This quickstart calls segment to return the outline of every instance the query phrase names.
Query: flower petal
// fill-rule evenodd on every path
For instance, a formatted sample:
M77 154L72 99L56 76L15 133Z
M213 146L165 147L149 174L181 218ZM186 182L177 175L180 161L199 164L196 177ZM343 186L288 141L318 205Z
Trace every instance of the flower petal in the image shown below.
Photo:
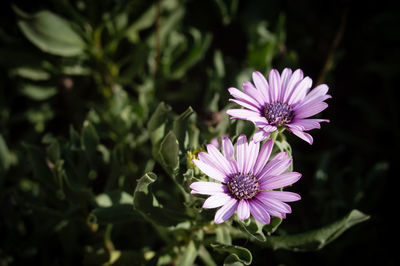
M263 190L268 190L282 188L292 184L296 182L300 179L301 175L300 173L296 172L289 172L278 176L273 176L269 178L264 179L260 184L260 188Z
M273 140L271 139L270 139L266 141L263 146L262 146L257 158L256 163L255 163L253 172L255 176L259 176L258 175L264 167L266 164L269 158L272 151L273 144Z
M265 224L269 224L270 222L270 216L269 214L259 201L258 201L256 197L249 202L250 207L250 211L253 217L259 222Z
M247 145L247 139L245 135L243 134L238 137L236 151L237 161L238 167L238 171L242 173L245 173L246 165L246 157L247 151L246 153Z
M252 116L253 117L260 117L260 114L257 112L251 110L243 109L230 109L225 112L229 115L232 116L231 119L237 119L250 120Z
M290 68L286 68L282 71L281 78L281 88L279 96L278 101L283 102L285 102L284 96L286 91L286 89L288 82L289 81L292 74L292 70Z
M322 111L328 107L328 104L324 102L319 102L319 103L312 105L306 105L302 106L302 108L297 110L295 113L295 118L297 119L306 118L314 115L321 112Z
M302 100L303 100L307 93L310 89L312 85L312 79L308 77L306 77L298 83L294 89L293 87L292 93L289 97L287 103L290 105L296 104L298 102Z
M272 69L269 74L269 83L270 87L269 90L270 96L270 100L271 102L275 102L279 99L280 95L281 84L279 72L275 69Z
M300 138L307 142L308 142L311 146L313 142L313 138L310 134L306 133L301 130L292 127L291 128L289 124L288 126L289 130L294 134Z
M216 164L220 165L221 168L225 169L226 173L226 175L230 175L237 172L238 171L234 168L232 166L228 160L222 155L216 147L210 144L207 145L207 150L210 156L214 159L215 163Z
M246 150L246 164L245 168L244 173L253 173L253 168L258 156L260 144L259 142L256 142L252 140L250 140Z
M297 201L301 199L300 195L299 195L296 193L291 192L287 191L261 191L258 195L257 193L257 197L261 196L262 197L270 198L285 202L290 202Z
M206 199L202 207L207 209L216 208L225 205L228 201L232 199L232 197L225 193L221 193L213 195Z
M287 159L287 154L284 152L280 152L271 159L268 163L262 170L258 175L260 178L267 175L265 174L269 172L272 167L272 169L276 166L274 165L280 164L281 161L285 159Z
M226 204L217 211L214 218L214 222L215 224L219 224L225 221L231 217L234 213L238 205L238 201L236 199L232 198L231 198Z
M237 213L240 220L244 220L249 218L250 216L250 208L249 204L247 200L240 200L237 209Z
M199 160L195 159L191 161L204 173L208 176L214 179L225 183L228 181L228 177L223 173L217 169Z
M212 182L207 182L202 181L198 182L195 182L190 185L191 190L192 188L191 194L213 195L219 194L222 193L226 193L228 192L228 188L226 185L218 183Z
M257 111L263 107L254 99L250 96L235 88L232 87L228 89L228 90L233 97L240 102L238 102L237 103L241 105L242 105L247 108Z
M283 102L287 103L289 99L292 94L292 92L295 88L298 83L303 79L303 74L302 70L298 69L295 71L294 71L287 83L284 96L283 97Z
M258 91L251 82L247 81L243 83L242 90L247 94L253 98L258 102L260 106L265 106L266 102L264 98L263 94Z
M265 168L265 169L260 176L260 180L262 180L264 176L274 176L282 174L291 164L292 163L292 159L290 158L285 158L281 160L277 160L271 161Z
M260 72L256 71L254 73L253 71L252 77L255 85L257 89L263 96L264 100L266 103L270 103L271 101L268 91L269 91L269 86L267 81L264 76Z
M198 155L199 160L208 165L216 169L222 173L226 176L228 176L230 173L229 169L225 169L222 165L216 162L216 161L211 155L204 152L200 152ZM213 144L208 144L211 145Z
M270 134L269 132L265 132L263 129L259 129L254 133L253 138L253 140L256 142L260 142L267 138Z

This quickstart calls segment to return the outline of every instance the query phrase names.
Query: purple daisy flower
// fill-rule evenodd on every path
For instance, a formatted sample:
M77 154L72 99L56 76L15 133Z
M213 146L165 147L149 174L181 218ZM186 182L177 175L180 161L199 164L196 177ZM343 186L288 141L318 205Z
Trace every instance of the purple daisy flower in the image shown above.
M319 85L310 91L312 84L311 78L307 77L303 77L303 72L299 69L293 72L290 68L285 68L280 75L276 69L272 69L269 74L269 83L260 72L253 72L253 76L254 85L250 82L244 82L243 87L243 92L235 88L228 88L229 92L236 99L229 99L247 109L231 109L227 110L227 114L232 115L231 119L240 119L252 121L259 128L256 132L253 137L256 142L261 141L268 137L270 133L276 130L280 127L286 127L294 134L311 144L313 140L312 136L304 131L320 128L320 122L330 122L326 119L310 119L308 118L324 110L328 105L325 100L332 97L327 94L329 87L325 84Z
M212 182L195 182L190 185L191 190L191 194L196 194L211 195L205 201L202 208L214 208L221 207L215 214L214 222L218 224L223 222L230 218L236 211L240 220L244 220L250 217L250 214L258 221L264 224L269 224L271 216L285 218L287 213L291 213L291 209L289 205L283 202L290 202L299 200L300 196L295 193L284 191L276 191L273 189L278 189L292 184L300 179L301 173L293 172L282 173L292 164L292 159L287 157L285 152L279 153L267 163L273 147L273 140L269 139L260 149L260 142L255 143L252 139L248 144L245 134L238 137L236 152L236 157L234 148L229 138L225 137L222 140L222 154L216 147L210 144L206 146L208 153L202 152L198 154L198 159L193 160L194 164L205 174L222 183Z

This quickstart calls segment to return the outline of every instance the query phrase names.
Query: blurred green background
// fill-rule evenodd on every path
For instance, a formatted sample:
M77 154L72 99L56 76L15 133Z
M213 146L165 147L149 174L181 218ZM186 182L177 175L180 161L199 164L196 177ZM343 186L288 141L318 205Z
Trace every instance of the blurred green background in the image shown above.
M318 1L164 0L156 1L134 0L77 1L73 0L3 1L0 8L0 265L100 265L110 260L101 250L125 250L118 263L122 265L140 265L157 251L166 252L151 226L131 213L131 200L138 178L150 170L161 176L159 187L153 188L159 198L168 204L172 192L178 190L152 155L149 120L161 101L171 106L171 112L179 114L191 106L197 114L192 130L199 135L198 146L227 132L227 119L224 113L229 100L228 87L240 88L243 81L251 79L251 72L257 70L266 74L272 68L300 68L317 83L328 83L332 97L321 117L330 119L331 123L311 132L315 140L312 146L290 135L288 139L292 146L295 170L304 174L295 189L303 198L292 205L293 211L275 234L285 235L313 229L335 221L353 209L358 209L371 216L369 220L351 229L321 250L304 252L265 249L241 240L238 244L245 246L253 252L253 265L396 265L398 258L395 233L397 227L394 184L397 178L395 170L399 140L397 99L395 94L400 66L400 12L392 1ZM118 211L103 214L101 208L119 201Z

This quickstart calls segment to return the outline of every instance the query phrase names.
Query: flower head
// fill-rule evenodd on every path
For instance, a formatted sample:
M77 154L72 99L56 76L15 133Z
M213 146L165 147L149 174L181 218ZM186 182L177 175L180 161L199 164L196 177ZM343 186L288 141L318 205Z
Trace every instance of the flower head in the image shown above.
M198 154L198 159L192 160L200 170L210 177L221 182L195 182L190 185L192 194L197 194L210 195L203 204L203 208L215 208L222 207L216 212L214 220L216 224L224 222L228 219L237 211L239 219L244 220L248 218L252 215L256 220L264 224L269 224L271 216L285 218L287 213L291 213L291 209L289 205L284 202L296 201L300 199L299 195L291 192L274 190L293 184L300 179L301 174L296 172L289 172L283 173L290 165L292 161L284 152L279 153L272 159L268 162L273 146L273 140L269 139L260 149L260 142L255 142L252 140L248 143L245 135L240 135L237 142L236 154L232 143L229 138L225 137L222 140L222 154L216 147L211 144L207 145L207 153L203 152Z
M299 69L293 72L290 68L285 68L280 75L276 69L270 70L268 82L260 72L253 72L253 76L254 85L250 82L244 82L243 87L243 92L235 88L228 88L229 92L236 99L229 99L247 109L230 109L226 112L233 117L230 119L240 119L252 121L259 128L254 135L255 142L261 141L268 137L270 133L276 130L280 127L288 128L292 133L311 144L314 141L311 135L304 132L316 128L320 128L320 122L330 122L326 119L308 119L312 116L327 108L328 104L323 101L332 97L327 94L329 87L325 84L319 85L310 91L312 84L311 78L307 77L303 77L303 72Z

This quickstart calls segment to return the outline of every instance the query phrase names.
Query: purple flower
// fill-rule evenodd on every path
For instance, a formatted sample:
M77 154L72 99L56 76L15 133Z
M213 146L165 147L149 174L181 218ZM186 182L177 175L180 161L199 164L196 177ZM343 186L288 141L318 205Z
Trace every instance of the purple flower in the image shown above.
M307 119L328 107L328 103L323 102L327 99L332 97L327 94L329 87L325 84L319 85L310 91L312 84L311 78L303 76L302 70L298 69L292 73L291 69L285 68L280 75L276 69L272 69L269 74L269 83L260 72L253 72L253 76L254 85L250 82L244 82L243 87L243 92L235 88L228 88L229 92L236 99L229 99L247 109L233 109L227 110L227 113L233 117L230 119L240 119L252 121L259 128L256 132L253 137L256 142L261 141L268 137L270 133L276 130L280 127L286 127L294 134L312 145L313 139L311 135L304 132L316 128L320 128L320 122L330 122L326 119Z
M301 174L296 172L290 172L282 173L292 164L292 159L288 158L285 152L279 153L267 163L271 153L273 145L273 140L269 139L260 149L260 142L255 142L252 140L248 143L245 135L240 135L237 142L236 155L231 141L226 136L222 140L222 154L216 147L210 144L206 146L208 153L202 152L198 154L198 159L193 160L194 164L205 174L222 183L212 182L195 182L190 185L192 195L193 194L211 195L205 201L202 208L214 208L221 207L215 214L214 222L218 224L227 220L237 211L239 219L244 220L248 218L252 215L256 220L264 224L269 224L271 216L285 218L287 213L291 213L291 209L289 205L283 202L290 202L299 200L300 196L295 193L284 191L276 191L273 189L278 189L292 184L300 179Z

